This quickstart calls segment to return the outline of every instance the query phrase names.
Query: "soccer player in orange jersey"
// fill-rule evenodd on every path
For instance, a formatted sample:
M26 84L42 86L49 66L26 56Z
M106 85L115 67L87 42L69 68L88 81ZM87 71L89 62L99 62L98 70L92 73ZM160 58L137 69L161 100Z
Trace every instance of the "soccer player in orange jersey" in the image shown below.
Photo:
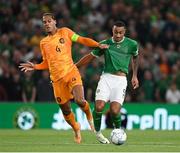
M70 99L74 99L76 102L85 113L88 121L92 130L94 130L93 119L88 102L84 99L84 92L81 77L79 72L76 66L73 62L71 52L72 42L77 42L86 46L93 47L98 47L104 49L108 47L107 45L103 45L89 38L84 37L80 36L68 28L64 27L58 29L56 25L56 21L52 13L45 13L43 16L43 23L45 30L48 34L45 38L41 40L40 44L43 60L40 64L34 64L30 62L20 64L21 71L27 72L28 71L49 69L50 74L50 78L51 78L54 91L54 95L56 99L56 101L60 107L63 113L63 115L68 124L73 128L75 135L75 142L79 143L81 142L80 123L76 122L74 114L71 110L70 103Z

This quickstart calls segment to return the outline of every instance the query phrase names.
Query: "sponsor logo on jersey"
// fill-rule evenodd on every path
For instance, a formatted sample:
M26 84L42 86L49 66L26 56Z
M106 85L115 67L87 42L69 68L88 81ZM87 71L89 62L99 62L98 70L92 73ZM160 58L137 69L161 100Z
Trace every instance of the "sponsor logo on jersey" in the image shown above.
M59 97L56 98L57 102L61 103L59 102L61 102L61 98Z
M122 47L118 44L117 47L118 48Z
M64 38L60 38L59 41L61 44L64 44L65 42Z

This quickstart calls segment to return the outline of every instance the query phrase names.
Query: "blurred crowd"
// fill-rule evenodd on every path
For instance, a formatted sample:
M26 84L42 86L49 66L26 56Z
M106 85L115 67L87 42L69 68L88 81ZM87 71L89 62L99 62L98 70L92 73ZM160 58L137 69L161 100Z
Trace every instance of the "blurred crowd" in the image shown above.
M90 37L98 41L111 37L111 30L113 22L117 20L121 20L125 22L127 26L127 36L138 41L140 57L138 75L140 83L140 88L134 91L132 90L130 82L131 80L131 69L128 75L129 84L125 101L128 102L141 102L146 103L151 102L180 103L180 14L180 0L52 0L45 0L41 1L35 0L1 0L0 3L0 102L8 101L21 102L50 102L54 101L52 87L49 79L49 75L48 71L39 71L24 73L20 72L18 68L19 63L27 61L31 61L37 63L41 63L41 54L39 46L40 40L45 36L42 25L41 19L44 12L53 12L57 18L58 27L68 27L80 35ZM90 101L94 101L94 94L102 69L103 61L100 57L87 66L80 69L84 85L86 99ZM90 52L91 49L78 44L74 44L72 53L74 62L78 61L82 56Z

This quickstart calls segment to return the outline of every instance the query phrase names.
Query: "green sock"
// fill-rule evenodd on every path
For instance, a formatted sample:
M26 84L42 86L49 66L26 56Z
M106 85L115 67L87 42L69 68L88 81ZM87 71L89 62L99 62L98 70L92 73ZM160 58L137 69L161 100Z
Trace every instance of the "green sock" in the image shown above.
M114 124L115 128L120 128L121 124L121 117L120 113L116 115L111 114L113 115L111 115L112 121Z
M93 117L95 129L97 132L100 131L101 124L102 112L96 112L94 109L93 113Z

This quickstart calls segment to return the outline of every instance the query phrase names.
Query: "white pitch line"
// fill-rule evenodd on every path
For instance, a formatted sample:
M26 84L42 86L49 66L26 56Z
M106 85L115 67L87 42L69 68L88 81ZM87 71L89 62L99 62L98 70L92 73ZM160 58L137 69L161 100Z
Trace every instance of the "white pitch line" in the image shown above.
M180 148L180 145L179 144L169 143L161 143L147 142L145 143L125 143L125 144L120 146L124 146L124 145L131 146L135 146L139 145L144 146L156 146L158 145L160 147L176 147ZM3 141L5 142L1 142L0 146L8 145L13 144L18 145L16 144L32 145L30 144L37 145L60 145L58 146L65 145L74 145L77 143L55 143L57 144L49 143L40 143L24 142L9 142L9 141L7 142ZM91 143L85 143L81 142L83 143L79 144L79 146L103 146L108 145L110 144L93 143L95 144ZM119 145L114 145L117 146Z

